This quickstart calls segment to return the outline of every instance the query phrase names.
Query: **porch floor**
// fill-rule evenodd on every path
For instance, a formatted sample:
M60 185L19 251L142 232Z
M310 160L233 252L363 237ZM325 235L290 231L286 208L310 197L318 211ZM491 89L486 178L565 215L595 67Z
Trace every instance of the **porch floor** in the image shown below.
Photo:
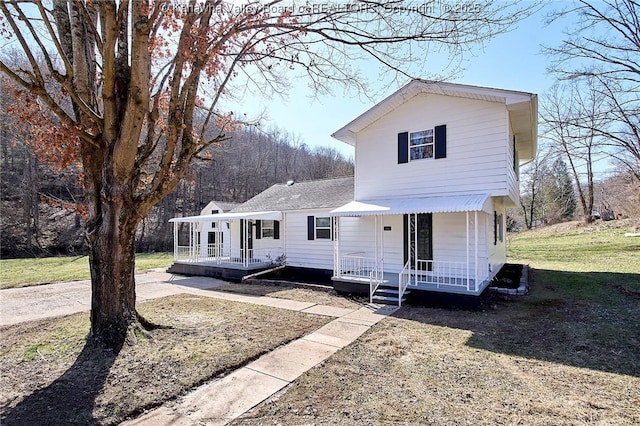
M249 263L246 266L241 263L241 260L233 258L233 259L225 258L227 259L213 260L209 260L201 259L196 261L182 260L174 261L174 264L178 264L193 265L209 267L217 267L227 269L233 269L249 271L257 269L262 269L274 265L269 261L262 261L254 259Z
M244 276L272 268L273 264L270 262L256 262L245 266L241 264L230 262L185 261L175 261L172 266L166 272L185 275L206 276L233 281L241 281Z

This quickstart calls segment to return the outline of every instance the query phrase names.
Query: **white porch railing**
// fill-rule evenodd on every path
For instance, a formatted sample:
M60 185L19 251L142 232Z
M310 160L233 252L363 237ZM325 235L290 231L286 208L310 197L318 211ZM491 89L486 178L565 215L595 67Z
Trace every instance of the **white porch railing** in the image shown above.
M227 249L221 244L208 244L204 251L200 245L188 246L176 246L174 249L174 260L178 262L195 263L228 264L247 266L257 264L270 263L274 262L277 257L282 255L282 249Z
M433 288L443 290L453 290L467 292L477 292L489 276L488 259L484 258L478 258L478 262L475 268L473 263L446 261L420 260L406 263L398 276L398 292L400 300L408 288L414 287ZM384 263L381 258L377 263L374 257L364 256L364 252L359 252L341 256L338 263L339 267L335 276L346 279L363 282L370 282L370 296L374 293L380 283L384 282ZM393 285L397 284L392 280Z
M400 308L401 304L402 298L409 284L410 284L411 278L410 261L407 261L402 270L399 274L398 285L398 305Z
M338 276L356 279L369 280L371 274L374 270L376 266L375 258L364 256L364 252L359 252L355 253L351 253L340 257Z
M433 286L437 288L454 288L465 289L468 291L476 291L479 287L479 283L487 278L488 272L488 263L487 259L478 259L478 264L474 266L466 262L437 261L429 260L416 260L410 273L414 278L409 280L409 285L419 286L421 284L425 284Z
M376 264L371 272L369 276L370 294L370 303L373 303L373 296L379 286L383 282L384 272L384 262L381 258Z
M190 259L194 254L194 248L190 246L175 246L174 249L174 261L184 261Z

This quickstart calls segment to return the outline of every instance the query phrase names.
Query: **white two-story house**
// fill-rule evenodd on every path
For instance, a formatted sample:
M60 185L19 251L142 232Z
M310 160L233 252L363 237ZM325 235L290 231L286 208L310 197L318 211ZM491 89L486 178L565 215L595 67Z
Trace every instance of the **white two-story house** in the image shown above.
M407 292L435 291L471 295L480 295L506 261L505 208L517 206L519 199L519 165L534 158L537 147L537 95L529 93L415 79L334 133L333 137L355 147L355 177L273 186L225 216L212 215L204 220L231 220L231 240L238 239L237 250L229 252L226 258L244 262L241 267L259 266L268 267L267 259L277 255L290 267L306 268L331 277L334 287L341 291L369 293L372 299L400 302ZM270 228L278 227L278 243L270 230L264 235L264 219ZM269 255L256 255L266 248L270 249ZM175 221L195 219L178 217ZM199 264L214 260L200 259Z

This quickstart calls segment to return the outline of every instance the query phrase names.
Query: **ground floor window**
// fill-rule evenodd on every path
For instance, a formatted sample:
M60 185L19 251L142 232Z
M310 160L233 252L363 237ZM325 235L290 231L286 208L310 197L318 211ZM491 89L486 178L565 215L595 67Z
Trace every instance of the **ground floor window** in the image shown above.
M331 221L330 217L315 217L315 235L316 239L331 239Z
M274 222L273 220L262 220L261 223L261 237L264 238L274 238L274 231L275 227Z

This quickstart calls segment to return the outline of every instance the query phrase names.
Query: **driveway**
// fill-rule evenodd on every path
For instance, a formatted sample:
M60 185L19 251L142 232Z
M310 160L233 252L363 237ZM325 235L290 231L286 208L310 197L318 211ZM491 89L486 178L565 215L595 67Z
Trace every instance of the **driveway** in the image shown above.
M90 310L91 290L90 280L69 282L0 290L0 326L41 319L66 315ZM155 270L136 275L136 295L139 302L181 293L197 292L203 289L210 289L229 284L225 281L204 277L190 277L174 275L160 270Z

